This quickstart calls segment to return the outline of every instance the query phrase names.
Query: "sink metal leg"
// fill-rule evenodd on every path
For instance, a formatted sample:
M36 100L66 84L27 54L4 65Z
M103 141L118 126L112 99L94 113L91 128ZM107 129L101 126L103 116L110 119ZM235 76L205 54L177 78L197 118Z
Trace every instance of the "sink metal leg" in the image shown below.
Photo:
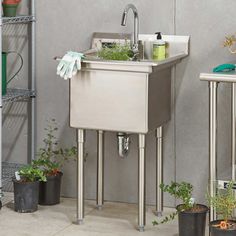
M102 209L102 207L104 203L104 132L102 131L98 131L97 134L97 203L96 201L98 210Z
M217 82L209 82L209 99L210 105L209 103L210 110L209 114L210 118L209 129L210 127L209 142L210 146L209 151L209 161L210 165L209 172L209 188L210 196L214 197L216 194L216 190L217 170ZM210 221L212 221L216 219L216 213L215 209L211 206L210 213Z
M78 150L77 169L77 205L76 220L75 224L79 224L79 225L83 223L84 215L84 149L85 133L83 129L78 129L77 132Z
M159 127L156 131L156 211L154 212L157 217L162 216L163 210L163 192L160 188L159 186L163 183L163 127Z
M145 181L145 140L145 135L143 134L139 134L139 189L139 209L138 224L138 228L140 232L144 231L144 229L146 222L146 214L145 195L145 188L146 190Z

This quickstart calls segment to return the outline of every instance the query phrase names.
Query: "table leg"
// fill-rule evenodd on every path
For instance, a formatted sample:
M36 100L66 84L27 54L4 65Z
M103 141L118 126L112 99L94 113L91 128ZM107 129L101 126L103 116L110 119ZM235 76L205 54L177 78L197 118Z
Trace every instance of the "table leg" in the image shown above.
M236 83L232 83L232 92L231 97L232 101L231 104L232 108L231 112L232 116L231 120L232 136L231 140L232 144L231 143L232 151L232 181L235 181L236 179L236 172L235 174L236 168L235 170L236 166ZM236 210L234 210L233 215L236 216ZM236 193L235 194L236 196Z
M209 82L209 105L210 109L209 116L209 127L210 125L209 143L210 147L209 148L209 165L210 163L209 170L209 192L211 197L214 197L216 194L216 190L217 170L217 82ZM216 218L216 213L215 209L211 206L210 213L210 221L217 219Z
M236 155L236 83L232 83L232 115L232 147L232 180L235 181L235 173Z

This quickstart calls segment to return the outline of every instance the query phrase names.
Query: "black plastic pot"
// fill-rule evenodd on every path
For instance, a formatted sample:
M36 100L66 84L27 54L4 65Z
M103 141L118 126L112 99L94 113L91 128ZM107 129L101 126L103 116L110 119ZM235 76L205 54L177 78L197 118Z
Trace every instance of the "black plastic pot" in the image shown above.
M210 222L210 235L213 236L235 236L236 234L236 228L232 229L226 229L228 230L221 229L217 227L214 227L214 225L219 225L222 220L218 220ZM230 221L229 220L229 224L231 222L236 224L236 221L232 221L234 220Z
M39 185L39 204L42 205L52 205L59 204L60 202L60 197L61 183L61 179L63 174L64 173L60 172L55 176L48 176L47 178L47 182L40 182Z
M208 207L204 205L198 204L196 205L202 208L202 210L196 212L188 211L179 212L178 216L179 228L179 236L205 236L206 220L206 216L208 211ZM177 209L182 206L180 205L176 207L178 208Z
M38 210L38 199L39 187L39 183L38 181L34 182L20 182L13 179L14 191L14 208L16 212L23 213L30 213Z

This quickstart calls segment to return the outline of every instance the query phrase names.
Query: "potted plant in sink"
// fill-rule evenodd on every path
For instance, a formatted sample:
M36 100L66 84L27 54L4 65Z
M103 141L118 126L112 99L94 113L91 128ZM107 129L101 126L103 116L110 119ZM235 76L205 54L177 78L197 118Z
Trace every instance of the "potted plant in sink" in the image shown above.
M28 213L36 211L38 208L38 199L39 185L39 181L46 181L46 178L42 170L39 169L31 165L30 165L23 167L16 172L15 177L14 179L13 177L14 195L14 207L15 211L22 213Z
M230 181L228 185L225 190L219 190L216 195L217 196L211 197L210 197L208 193L208 199L210 206L215 208L216 210L217 215L222 217L222 219L221 220L217 220L210 222L210 230L211 236L235 236L236 234L236 221L232 219L233 212L236 207L236 203L235 190L233 189L234 185L234 181Z
M155 220L152 225L162 224L174 219L178 215L179 232L179 236L204 236L205 234L206 219L206 215L208 211L208 207L204 205L200 204L196 204L192 195L193 187L190 183L184 182L178 183L172 181L170 185L161 184L160 187L164 192L168 192L169 194L182 201L182 203L176 207L176 211L163 219L159 222Z
M61 168L65 161L71 159L71 157L75 157L77 153L77 149L74 145L70 148L65 148L65 149L58 147L58 143L55 134L58 130L57 125L55 119L51 119L48 123L45 129L46 133L46 137L43 141L44 143L44 147L39 149L38 155L38 159L32 162L34 166L41 169L44 173L46 177L47 181L43 183L43 181L39 183L39 205L54 205L60 203L61 180L63 173L61 172Z

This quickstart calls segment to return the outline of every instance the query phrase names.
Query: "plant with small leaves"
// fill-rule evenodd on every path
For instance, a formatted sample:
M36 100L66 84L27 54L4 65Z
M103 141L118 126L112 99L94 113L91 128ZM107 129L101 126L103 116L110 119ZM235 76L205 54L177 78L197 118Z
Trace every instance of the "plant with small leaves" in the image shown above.
M25 166L19 169L18 173L20 177L20 181L23 182L28 182L41 181L45 182L46 181L46 177L44 173L41 169L37 168L36 167L32 165L27 165L29 166Z
M122 61L132 60L134 54L131 49L129 44L127 43L123 45L118 44L114 44L114 45L107 47L109 46L105 46L99 51L98 52L98 57L105 60L124 60Z
M159 222L155 220L152 222L153 226L154 226L166 223L170 221L176 219L174 218L178 215L178 211L177 211L175 212L174 212L170 214L167 216L166 216L160 221Z
M159 187L161 188L163 192L166 192L178 199L182 201L182 204L177 208L176 212L172 213L159 222L155 220L151 223L153 223L153 225L157 225L161 224L166 223L174 219L178 214L180 212L186 211L192 209L195 205L194 201L192 197L193 186L190 183L184 182L179 183L175 182L172 181L170 185L161 184Z
M236 44L236 39L235 35L229 35L231 36L226 36L225 38L224 45L223 43L224 47L227 47L230 52L230 53L235 54L236 54L236 49L232 47Z
M37 153L38 159L32 162L33 166L37 167L42 169L45 174L45 175L49 176L56 175L58 174L65 161L69 161L72 158L76 156L77 152L77 149L74 145L70 148L60 148L56 137L55 134L58 130L57 124L55 119L51 119L48 123L46 128L45 129L46 133L46 137L43 139L44 145L44 147L39 149L39 152Z
M193 187L190 183L184 182L179 183L175 182L172 181L170 185L161 184L160 187L163 191L164 192L166 192L183 202L182 207L183 209L181 210L188 210L192 208L193 206L193 204L191 200L192 199L192 195Z
M227 229L231 227L233 225L229 223L229 220L232 219L233 212L236 207L236 203L235 192L234 188L235 184L233 181L230 181L227 186L226 189L218 191L215 196L211 197L209 193L207 195L207 199L209 203L210 206L216 209L216 214L222 217L223 217L223 219L220 223L219 225L215 225L213 226L218 227L222 229Z

